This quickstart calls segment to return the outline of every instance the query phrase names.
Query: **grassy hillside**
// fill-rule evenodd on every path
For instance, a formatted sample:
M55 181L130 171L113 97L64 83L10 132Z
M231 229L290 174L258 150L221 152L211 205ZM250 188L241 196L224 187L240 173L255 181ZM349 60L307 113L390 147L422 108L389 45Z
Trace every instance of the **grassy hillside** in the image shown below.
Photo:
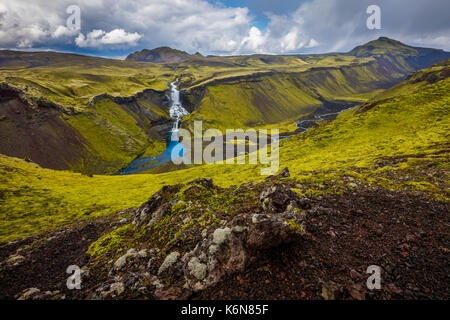
M101 94L108 94L121 97L132 96L147 89L163 91L168 88L167 81L173 79L173 75L169 74L170 69L160 65L155 64L134 62L53 52L43 52L31 53L12 51L0 51L0 82L4 82L33 96L44 96L51 101L60 105L67 110L83 111L90 99Z
M27 53L12 51L0 51L0 97L2 104L0 111L0 132L2 139L0 152L7 155L30 159L46 167L56 169L67 169L87 173L115 173L141 154L155 155L164 150L165 137L162 133L166 128L157 128L169 118L165 91L173 77L164 66L60 53Z
M394 72L374 61L350 66L314 68L301 72L282 73L276 72L269 75L256 75L221 81L217 80L207 85L204 96L198 108L182 122L184 127L192 128L194 120L202 120L205 126L222 129L233 128L263 127L269 124L281 123L288 120L295 122L300 116L314 111L326 101L336 101L363 102L378 93L381 88L387 88L400 80L404 76L400 73Z
M149 153L157 154L164 149L164 137L157 128L154 124L169 119L168 111L160 106L166 95L155 91L146 92L130 99L120 99L107 95L98 96L89 102L84 111L69 112L47 100L29 100L27 96L11 87L0 89L0 98L2 106L0 110L0 133L2 141L0 152L7 155L30 159L48 168L59 169L67 169L87 173L113 173L125 166L138 155L143 153L150 148Z
M318 194L337 191L328 187L330 180L337 181L344 176L383 186L390 189L406 189L423 191L436 198L449 201L448 186L444 175L437 175L440 171L448 172L448 146L450 127L449 113L450 97L449 61L445 63L414 74L399 86L388 91L380 98L375 98L357 109L348 110L331 123L324 123L304 134L291 137L282 141L280 147L280 169L287 166L296 182L314 184L307 194ZM0 241L6 241L54 228L59 225L136 206L143 202L164 185L189 181L201 177L213 178L215 183L221 186L237 185L244 182L262 180L258 165L205 165L169 173L126 176L96 176L90 177L66 171L55 171L41 168L35 164L0 155ZM389 164L379 166L380 161Z

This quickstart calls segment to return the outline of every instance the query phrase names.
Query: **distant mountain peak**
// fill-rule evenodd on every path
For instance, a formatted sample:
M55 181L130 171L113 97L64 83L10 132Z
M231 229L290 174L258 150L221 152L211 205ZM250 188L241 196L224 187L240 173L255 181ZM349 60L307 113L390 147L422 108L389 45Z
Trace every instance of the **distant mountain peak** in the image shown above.
M195 55L191 55L187 52L175 49L166 46L150 49L144 49L140 51L135 52L129 55L125 60L132 61L146 62L159 63L177 63L185 61L190 59L194 57L201 57L201 53L196 53Z
M376 40L373 41L384 41L393 43L397 43L402 44L400 41L393 39L383 36L381 36Z
M356 47L346 54L357 57L381 57L398 66L402 66L406 62L413 68L409 71L412 71L428 67L435 63L450 58L450 53L440 49L415 47L407 45L397 40L391 39L387 37L379 37L379 38L362 45Z
M166 46L162 46L150 50L148 49L144 49L143 51L161 52L170 52L175 53L188 54L187 52L180 50L176 49Z
M359 57L364 57L384 55L413 55L417 54L417 48L412 47L405 44L397 40L382 36L365 44L356 47L348 53L351 55Z

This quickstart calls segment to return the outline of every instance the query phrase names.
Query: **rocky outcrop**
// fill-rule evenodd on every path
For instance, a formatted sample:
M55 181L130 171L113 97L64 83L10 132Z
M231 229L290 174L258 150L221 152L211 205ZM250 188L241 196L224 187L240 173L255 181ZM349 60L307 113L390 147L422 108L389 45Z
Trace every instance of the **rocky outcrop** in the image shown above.
M173 192L177 192L180 188L180 186L176 185L174 186L164 186L161 190L156 193L145 203L138 208L133 215L133 224L136 224L137 226L141 226L147 223L148 224L152 225L156 223L163 217L170 212L170 210L172 203L168 202L168 198Z
M184 277L186 281L184 288L194 291L198 291L214 285L228 275L240 272L244 272L246 268L257 260L259 251L268 249L296 240L305 233L303 226L306 216L293 210L271 214L255 214L251 216L238 215L223 227L215 229L207 238L197 244L196 248L184 255L182 268Z
M445 264L447 254L448 202L432 200L423 193L387 190L354 177L356 170L320 184L289 177L289 170L283 169L279 175L270 177L260 182L220 188L209 179L197 179L185 184L164 187L139 208L127 210L97 222L86 222L42 235L0 245L0 283L14 285L0 286L0 297L8 299L214 299L397 299L444 298L448 296L445 280L448 276ZM368 276L366 272L368 265L379 265L382 270L382 290L368 290L365 285ZM67 275L65 271L68 265L79 265L81 273L81 290L66 289ZM380 161L375 165L383 167L401 160L393 158ZM392 170L403 180L411 171ZM424 165L432 173L436 177L435 167ZM442 170L438 177L446 179Z
M34 95L28 92L29 87L20 88L12 86L5 82L0 82L0 102L2 102L17 98L24 104L30 108L36 111L43 108L49 111L55 111L67 114L77 114L74 108L67 107L59 105L51 101L43 96Z
M205 86L199 86L193 88L189 90L181 90L180 92L180 96L182 103L183 107L191 113L195 110L200 107L201 103L207 92L207 87Z
M132 277L133 288L139 287L141 282L150 281L154 297L158 299L172 299L185 298L191 294L213 286L229 275L242 272L257 261L260 252L301 239L305 232L306 213L304 209L308 207L308 201L291 190L289 186L278 182L276 179L289 176L289 172L286 168L279 176L256 185L252 184L239 187L241 193L252 192L257 205L253 213L243 210L222 219L218 225L204 229L198 224L193 224L191 232L201 237L189 251L183 242L191 242L192 238L185 237L175 244L177 248L184 248L171 251L165 256L161 256L163 248L152 249L147 258L139 257L137 248L130 249L116 260L108 273L111 278L124 283L129 283ZM186 213L195 210L204 211L209 209L201 200L194 203L193 199L201 193L223 193L224 191L213 184L212 179L197 179L184 185L165 186L134 212L132 222L137 228L154 232L162 232L163 225L165 221L180 219L180 224L187 223L193 219ZM97 290L91 298L113 297L114 291L110 285ZM142 271L136 272L136 265L142 266L137 268ZM185 201L178 200L181 194ZM125 288L125 292L130 292L130 288Z
M169 99L166 91L160 91L151 89L147 89L130 96L113 96L106 93L95 96L90 99L88 103L91 108L95 110L95 104L103 100L109 100L120 106L136 120L137 125L143 129L152 138L158 138L161 140L170 129L172 125L172 122L168 113L169 107ZM158 109L163 110L167 113L166 115L156 112L153 108L148 106L154 106Z
M93 299L102 299L136 297L152 297L158 299L181 299L215 285L231 274L243 272L257 261L260 254L272 248L302 239L305 234L308 201L290 189L289 184L281 183L279 179L290 175L286 168L280 175L256 184L252 183L223 190L215 185L211 179L196 179L184 185L165 186L147 201L134 211L131 221L136 233L147 235L133 241L134 245L124 253L119 254L111 252L116 257L107 267L107 276L102 285L97 285L95 290L86 293L86 297ZM175 234L168 235L169 230L174 230ZM246 196L243 204L241 195ZM247 208L251 203L252 209Z
M92 106L99 101L105 99L109 99L120 105L127 105L137 114L139 110L131 107L137 105L140 107L138 108L144 108L138 104L142 101L146 101L147 103L151 103L160 107L168 109L169 107L169 100L166 93L167 92L150 89L147 89L132 96L121 97L119 96L113 96L106 93L92 97L89 102Z

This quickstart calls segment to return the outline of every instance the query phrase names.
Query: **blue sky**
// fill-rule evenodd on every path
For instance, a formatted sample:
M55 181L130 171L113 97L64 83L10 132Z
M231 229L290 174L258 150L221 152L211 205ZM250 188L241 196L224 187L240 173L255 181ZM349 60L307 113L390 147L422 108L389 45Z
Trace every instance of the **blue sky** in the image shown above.
M265 30L269 21L269 19L265 13L269 12L280 15L287 14L294 12L302 3L306 2L306 0L298 0L300 1L292 0L209 0L210 3L215 4L219 3L225 6L234 7L246 7L250 9L250 13L254 18L254 24L259 28Z
M318 53L334 51L346 52L356 46L382 36L390 37L411 45L440 48L450 51L450 23L448 17L450 10L450 1L445 0L290 0L82 0L0 0L0 48L22 50L52 50L112 57L123 57L132 52L146 48L150 49L161 46L168 46L192 53L199 51L203 54L228 55L261 53L266 54ZM381 11L381 30L373 30L366 28L367 6L377 4ZM72 28L66 23L69 15L66 11L70 5L76 5L80 10L80 28Z

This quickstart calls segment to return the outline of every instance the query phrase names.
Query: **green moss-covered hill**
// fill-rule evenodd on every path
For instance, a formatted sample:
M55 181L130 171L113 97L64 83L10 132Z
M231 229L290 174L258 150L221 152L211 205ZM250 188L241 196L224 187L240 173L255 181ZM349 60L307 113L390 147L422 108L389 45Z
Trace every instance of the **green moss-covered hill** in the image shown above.
M1 137L0 152L7 155L30 159L45 167L55 169L66 169L86 173L113 173L125 166L137 156L146 152L156 154L164 150L165 138L162 133L166 131L165 127L170 126L166 93L168 82L175 78L161 66L69 54L47 52L29 53L10 51L0 51L0 133Z
M450 127L449 113L450 99L450 63L448 60L429 69L413 73L403 82L360 106L342 113L334 122L323 121L316 127L303 134L282 140L280 144L280 168L289 167L292 180L311 186L309 190L297 190L304 195L318 195L331 192L341 192L341 177L396 190L414 190L443 201L448 201L448 146ZM168 173L125 176L88 176L73 172L44 169L35 163L0 155L0 241L7 241L48 230L64 224L101 215L106 215L141 204L164 185L182 183L202 177L214 179L214 183L223 187L265 179L260 174L260 165L203 165Z

